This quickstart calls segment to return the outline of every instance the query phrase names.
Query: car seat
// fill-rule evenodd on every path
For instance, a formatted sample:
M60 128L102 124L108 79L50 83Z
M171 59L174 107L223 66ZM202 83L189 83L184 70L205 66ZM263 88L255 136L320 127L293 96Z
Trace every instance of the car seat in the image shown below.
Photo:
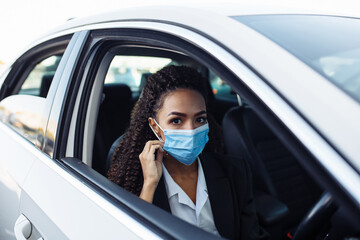
M93 160L93 168L100 173L104 175L106 174L106 165L105 167L108 152L114 140L124 133L129 124L131 111L135 101L132 98L132 93L128 85L117 83L112 83L110 84L105 84L103 89L104 99L100 106L97 123L95 138Z
M319 197L321 193L319 189L297 162L295 158L287 149L275 135L253 111L252 109L246 106L237 106L229 110L225 115L223 119L223 130L225 146L225 150L227 154L240 156L245 154L250 160L250 165L253 173L254 191L258 191L266 193L276 198L285 204L289 210L289 214L282 221L283 232L291 229L297 225L306 213L309 208L314 204Z

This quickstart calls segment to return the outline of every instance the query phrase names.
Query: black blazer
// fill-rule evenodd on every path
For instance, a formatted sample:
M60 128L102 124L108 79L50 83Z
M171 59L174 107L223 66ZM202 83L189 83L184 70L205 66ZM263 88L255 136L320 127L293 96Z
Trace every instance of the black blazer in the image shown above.
M231 239L261 239L268 238L268 235L259 227L253 198L252 187L251 173L248 165L244 159L231 157L213 153L201 153L200 159L203 169L207 186L210 202L215 224L220 235L223 237ZM164 182L163 177L161 177L154 195L153 204L158 206L171 213Z

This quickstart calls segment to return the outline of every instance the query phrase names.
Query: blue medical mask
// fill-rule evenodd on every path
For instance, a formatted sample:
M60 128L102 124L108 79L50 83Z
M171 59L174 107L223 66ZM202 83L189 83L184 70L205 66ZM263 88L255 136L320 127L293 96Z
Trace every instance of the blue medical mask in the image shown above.
M163 149L172 156L180 162L186 165L191 165L195 161L198 156L203 150L205 146L209 139L208 136L209 128L208 123L202 126L192 130L172 129L162 129L160 125L159 125L154 118L155 122L164 133L165 137L165 141ZM149 123L151 129L160 141L163 141L156 133L153 129Z

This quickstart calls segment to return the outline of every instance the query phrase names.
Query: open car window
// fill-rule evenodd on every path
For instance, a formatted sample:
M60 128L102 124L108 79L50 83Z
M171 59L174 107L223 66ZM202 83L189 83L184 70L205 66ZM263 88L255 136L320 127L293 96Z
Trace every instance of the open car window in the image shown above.
M145 83L146 77L154 73L172 62L172 59L163 57L141 56L131 56L115 55L109 67L105 80L104 84L124 84L130 87L131 91L134 93L139 93Z
M191 59L186 56L171 51L148 49L141 47L126 50L127 55L122 55L123 48L118 51L116 47L108 52L116 53L112 57L109 66L104 66L107 70L102 88L102 95L100 100L95 131L91 166L105 177L110 163L111 153L119 139L124 133L129 125L131 112L143 89L147 79L151 75L166 66L173 65L184 65L196 68L208 81L209 93L212 86L210 84L215 79L221 79L196 61ZM232 98L236 98L234 94L230 95L230 87L224 82L222 88L227 88L228 92L222 95L227 95ZM232 105L236 105L236 100L232 103L226 102L225 111ZM213 101L221 103L221 96L219 101L216 97ZM222 115L218 114L217 119L222 119ZM141 51L141 56L134 55ZM128 54L133 51L133 55ZM221 113L225 113L223 108ZM221 108L224 106L215 106ZM220 120L217 124L221 124Z

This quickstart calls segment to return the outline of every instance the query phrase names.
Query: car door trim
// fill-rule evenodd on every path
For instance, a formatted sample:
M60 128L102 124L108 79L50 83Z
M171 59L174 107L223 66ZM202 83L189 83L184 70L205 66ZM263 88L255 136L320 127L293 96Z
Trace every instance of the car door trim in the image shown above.
M64 158L59 161L68 169L85 184L101 195L109 201L109 203L122 209L130 215L135 217L138 221L146 226L148 226L151 231L162 239L191 239L189 238L198 239L218 239L218 237L199 228L198 227L176 218L166 211L144 201L139 199L138 197L120 187L106 178L78 159L74 158ZM188 230L186 231L176 231L181 227Z

